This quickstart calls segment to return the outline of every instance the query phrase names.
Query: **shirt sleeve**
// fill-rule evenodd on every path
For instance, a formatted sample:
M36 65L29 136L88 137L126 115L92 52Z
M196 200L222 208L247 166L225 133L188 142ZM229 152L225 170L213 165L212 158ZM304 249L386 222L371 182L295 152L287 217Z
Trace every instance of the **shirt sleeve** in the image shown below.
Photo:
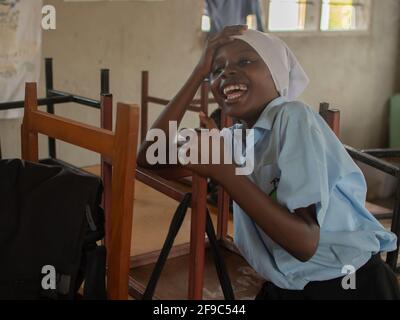
M286 110L282 116L280 130L280 150L278 158L278 166L281 173L279 183L277 189L277 199L279 203L287 207L291 213L298 208L304 208L314 204L316 205L318 222L321 226L323 222L327 206L327 201L329 193L327 166L324 137L317 125L314 114L305 107L297 106L290 110Z

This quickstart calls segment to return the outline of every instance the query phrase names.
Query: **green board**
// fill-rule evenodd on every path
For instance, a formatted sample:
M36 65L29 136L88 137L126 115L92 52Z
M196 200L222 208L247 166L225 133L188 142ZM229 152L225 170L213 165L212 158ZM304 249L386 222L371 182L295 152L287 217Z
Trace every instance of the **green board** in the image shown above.
M400 94L393 96L390 100L390 122L389 143L389 147L392 148L400 148Z

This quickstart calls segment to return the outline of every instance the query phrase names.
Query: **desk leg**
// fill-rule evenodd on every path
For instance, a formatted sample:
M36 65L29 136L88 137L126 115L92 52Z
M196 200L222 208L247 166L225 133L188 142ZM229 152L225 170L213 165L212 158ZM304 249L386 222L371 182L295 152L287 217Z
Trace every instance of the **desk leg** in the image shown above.
M105 245L107 249L110 247L109 238L110 240L110 227L109 222L111 218L110 216L111 208L111 199L112 177L112 165L110 160L102 156L101 159L101 175L103 182L104 187L103 198L103 203L102 203L105 215L106 224L105 225ZM112 118L113 98L111 94L103 94L101 97L101 127L108 130L112 131Z
M206 213L206 204L207 186L206 179L193 174L192 185L192 203L191 226L190 249L189 278L188 299L193 300L198 300L202 299L203 286L204 280L205 254L205 235Z
M227 235L228 229L229 209L229 205L230 199L229 194L224 190L222 186L218 186L218 217L217 232L217 236L218 240L224 239Z

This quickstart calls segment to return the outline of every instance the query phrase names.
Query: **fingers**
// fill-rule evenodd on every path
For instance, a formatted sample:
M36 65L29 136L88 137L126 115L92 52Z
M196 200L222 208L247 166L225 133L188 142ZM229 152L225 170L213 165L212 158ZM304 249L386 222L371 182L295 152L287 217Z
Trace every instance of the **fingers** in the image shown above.
M248 29L248 26L246 25L235 25L233 26L229 26L225 27L222 31L222 33L231 34L243 33L244 31Z
M219 47L230 42L234 41L235 39L231 37L223 36L225 37L219 37L209 42L209 46L210 48L214 48Z
M224 36L240 35L241 34L248 29L247 25L235 25L233 26L228 26L223 29L219 34L219 35Z
M232 37L234 36L243 34L246 29L247 31L247 25L239 25L237 26L229 26L225 28L220 32L208 41L208 49L212 51L216 50L217 48L234 41L236 39Z
M225 28L220 32L212 38L208 40L204 51L201 60L200 60L198 69L205 78L211 72L212 64L214 55L218 48L235 40L232 36L244 34L242 33L247 29L247 25L237 25L233 26L229 26Z
M211 130L212 129L218 129L218 127L214 120L206 115L204 112L200 112L199 114L199 118L202 125L204 125L207 129Z
M228 38L228 39L232 36L239 35L243 34L247 29L248 28L247 25L235 25L233 26L228 26L226 27L211 39L210 42L219 42L221 39L226 38L224 39Z

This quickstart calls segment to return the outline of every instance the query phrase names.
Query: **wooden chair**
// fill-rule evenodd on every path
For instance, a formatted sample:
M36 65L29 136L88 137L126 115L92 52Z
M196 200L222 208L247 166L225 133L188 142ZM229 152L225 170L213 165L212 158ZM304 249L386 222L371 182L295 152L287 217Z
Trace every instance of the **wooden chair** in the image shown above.
M337 109L331 109L329 103L323 102L320 105L319 113L324 120L326 121L328 125L339 139L340 139L340 111Z
M191 207L192 211L191 220L190 245L189 279L188 296L189 299L202 299L205 256L205 227L207 203L207 183L206 179L197 175L193 175L190 171L183 169L151 171L137 166L136 172L136 176L138 180L174 199L180 202L189 190L192 194L192 200ZM149 95L149 75L148 71L142 71L142 77L141 120L141 141L144 141L148 130L148 107L150 103L166 106L170 101ZM209 99L209 86L207 81L203 81L200 90L200 99L194 99L188 108L189 111L198 112L202 111L208 115L208 107L209 103L215 103L214 99ZM223 212L224 216L228 217L229 203L225 192L225 198L219 197L221 204L225 202L226 206L218 205L219 212ZM226 228L219 220L217 229L219 237L224 231L226 235ZM187 177L192 177L190 185L183 183L181 179Z
M358 150L349 146L344 145L347 151L353 159L391 175L397 179L397 187L395 195L395 199L392 212L387 213L386 208L367 202L366 203L367 208L376 218L381 220L391 218L391 224L390 228L392 232L396 234L398 239L398 245L396 250L388 253L386 259L386 261L393 271L399 272L398 263L397 265L398 259L400 240L400 167L394 165L381 159L395 159L400 163L400 150L381 149L363 150ZM340 111L337 109L331 109L328 103L320 103L320 114L325 120L336 135L340 138Z
M134 185L135 167L136 163L135 159L137 147L139 112L137 106L118 103L116 127L115 133L104 129L84 124L55 115L40 111L37 107L37 98L36 83L26 83L24 114L21 130L22 144L22 158L29 161L38 162L38 133L46 135L101 154L105 158L113 165L112 180L112 185L104 188L111 188L110 214L106 218L106 226L110 230L106 244L108 256L107 285L108 299L128 299L128 293L130 252L132 222Z

